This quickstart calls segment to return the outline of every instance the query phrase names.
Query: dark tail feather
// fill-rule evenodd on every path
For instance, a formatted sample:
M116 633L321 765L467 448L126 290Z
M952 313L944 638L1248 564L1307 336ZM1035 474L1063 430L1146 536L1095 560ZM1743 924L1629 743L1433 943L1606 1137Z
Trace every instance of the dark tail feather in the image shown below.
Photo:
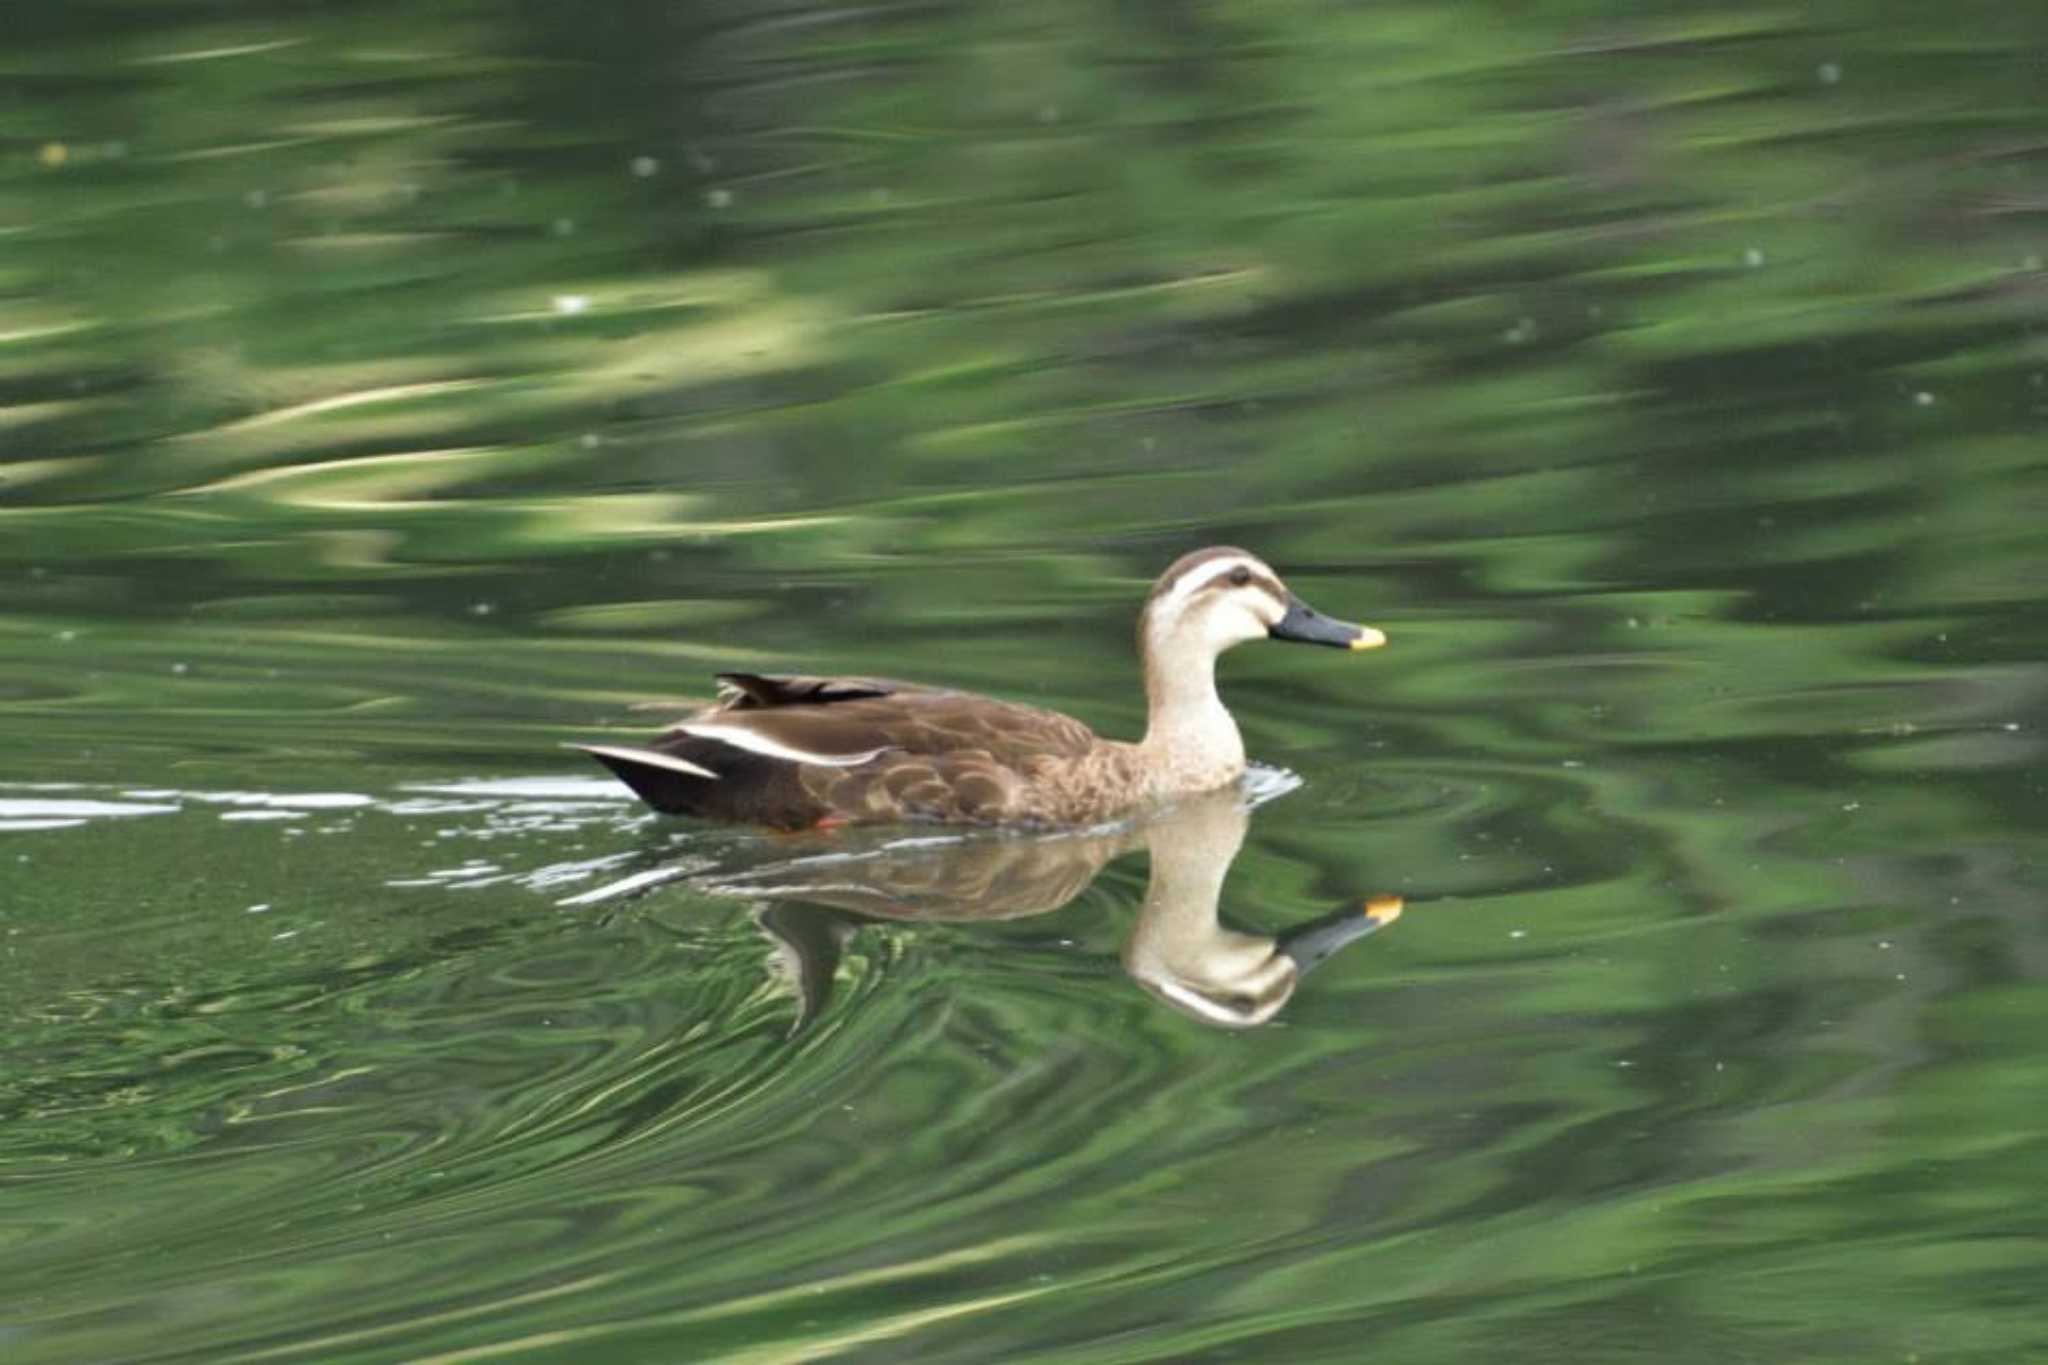
M718 774L697 764L653 750L620 746L570 745L595 757L649 806L665 814L694 813L703 807L707 784L718 781Z

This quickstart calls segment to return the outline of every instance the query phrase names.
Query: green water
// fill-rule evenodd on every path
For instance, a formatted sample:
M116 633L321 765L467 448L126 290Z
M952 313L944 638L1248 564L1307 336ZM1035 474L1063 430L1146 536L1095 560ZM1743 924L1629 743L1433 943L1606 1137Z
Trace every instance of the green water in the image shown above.
M73 1361L2048 1361L2048 1059L2048 757L2048 9L2007 3L1198 5L26 4L9 9L0 95L0 1357ZM1389 632L1375 655L1248 646L1222 672L1261 776L1247 828L1183 840L1222 895L1161 908L1159 833L1075 853L770 836L649 819L565 741L632 741L719 667L896 674L1004 692L1129 736L1143 724L1129 629L1145 585L1178 552L1219 541L1256 548L1321 608ZM1407 913L1294 984L1266 1023L1216 1028L1147 982L1148 925L1268 940L1385 892ZM1018 857L1069 898L943 894ZM825 885L889 865L902 906Z

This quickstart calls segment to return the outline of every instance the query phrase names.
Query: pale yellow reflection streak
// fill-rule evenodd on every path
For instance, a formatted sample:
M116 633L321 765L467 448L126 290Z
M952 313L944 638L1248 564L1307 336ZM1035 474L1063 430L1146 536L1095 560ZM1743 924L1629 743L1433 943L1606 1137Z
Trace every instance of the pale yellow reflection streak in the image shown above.
M0 406L0 429L30 424L70 414L95 405L93 400L65 399Z
M510 457L545 452L497 445L372 455L248 471L178 492L182 496L251 492L299 508L335 512L445 510L448 504L414 496L465 478L467 466L483 459L500 465ZM627 538L718 537L778 532L841 524L850 519L843 515L814 515L716 521L687 518L707 500L680 492L507 499L469 499L463 504L469 509L528 515L524 524L505 529L506 539L524 544L555 545L587 537Z
M302 137L265 139L250 142L194 149L173 153L164 158L167 162L174 163L206 160L261 153L314 143L316 139Z
M265 412L203 432L189 433L187 439L212 436L258 429L341 409L463 391L488 386L493 380L468 379L407 383L331 396Z
M549 1332L415 1359L415 1365L455 1365L655 1326L678 1326L759 1312L793 1302L810 1303L815 1297L952 1269L1036 1249L1053 1239L1042 1236L1014 1236L981 1246L962 1249L919 1260L816 1281L808 1281L698 1309L621 1320ZM857 1330L829 1337L754 1349L716 1359L748 1365L819 1359L866 1343L908 1333L930 1323L989 1310L1052 1291L1050 1284L899 1314Z
M127 64L137 66L166 65L213 60L265 53L299 46L308 40L301 38L289 38L262 42L151 55L133 59Z
M91 321L70 321L66 322L0 331L0 344L11 343L29 340L39 340L95 328L102 324Z
M601 1287L618 1278L623 1272L611 1271L566 1283L503 1298L397 1322L290 1343L262 1350L224 1358L228 1360L249 1361L278 1358L353 1344L419 1328L431 1324L453 1322L482 1315L496 1314L506 1309Z
M974 1264L1040 1248L1050 1238L1017 1236L920 1260L790 1286L697 1309L551 1332L416 1359L416 1365L446 1365L540 1348L641 1326L709 1321L773 1307L781 1303ZM606 1286L626 1272L610 1271L555 1286L359 1329L302 1340L222 1359L254 1361L315 1353L478 1317L500 1315L506 1310ZM1051 1285L905 1315L807 1349L802 1355L751 1353L735 1359L758 1360L818 1358L817 1346L826 1346L826 1355L865 1341L909 1331L924 1323L988 1308L1050 1291Z
M81 471L97 463L97 456L76 457L13 462L0 467L0 487L12 488ZM48 508L0 508L0 515L26 515L50 512Z
M403 503L404 496L444 484L461 475L444 467L504 456L507 447L481 446L363 456L249 471L180 491L180 497L245 491L283 485L276 498L294 505L333 510L386 510ZM350 496L320 495L294 485L318 483L338 485Z
M379 248L394 248L462 240L462 234L450 231L422 231L400 232L376 232L331 233L285 239L282 244L295 250L357 250Z
M449 114L387 114L383 115L362 115L322 120L312 120L280 125L277 131L314 138L327 138L377 135L451 125L462 121L462 116Z

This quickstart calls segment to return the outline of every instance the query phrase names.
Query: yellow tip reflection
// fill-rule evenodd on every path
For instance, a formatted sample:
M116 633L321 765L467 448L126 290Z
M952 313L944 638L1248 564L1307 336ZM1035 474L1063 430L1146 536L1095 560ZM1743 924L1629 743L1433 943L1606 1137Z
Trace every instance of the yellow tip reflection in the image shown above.
M1393 895L1380 895L1366 901L1362 907L1362 913L1367 917L1375 920L1384 925L1397 920L1402 914L1404 903L1403 897Z
M1371 627L1362 626L1357 628L1361 633L1348 644L1351 650L1363 650L1381 647L1387 643L1387 636L1381 631Z

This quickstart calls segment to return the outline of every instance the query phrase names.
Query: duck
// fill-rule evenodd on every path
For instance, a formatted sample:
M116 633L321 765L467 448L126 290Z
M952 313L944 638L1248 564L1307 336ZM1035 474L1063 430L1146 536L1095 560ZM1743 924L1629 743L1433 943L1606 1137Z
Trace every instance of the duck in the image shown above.
M1386 644L1382 630L1329 618L1296 596L1265 561L1238 546L1213 546L1178 557L1154 582L1139 615L1136 631L1149 717L1138 741L1108 739L1066 714L967 691L873 677L719 673L717 699L644 745L578 744L657 812L786 830L886 823L928 823L1053 828L1082 828L1232 784L1246 771L1246 754L1237 724L1215 689L1218 656L1244 642L1269 640L1363 651Z

